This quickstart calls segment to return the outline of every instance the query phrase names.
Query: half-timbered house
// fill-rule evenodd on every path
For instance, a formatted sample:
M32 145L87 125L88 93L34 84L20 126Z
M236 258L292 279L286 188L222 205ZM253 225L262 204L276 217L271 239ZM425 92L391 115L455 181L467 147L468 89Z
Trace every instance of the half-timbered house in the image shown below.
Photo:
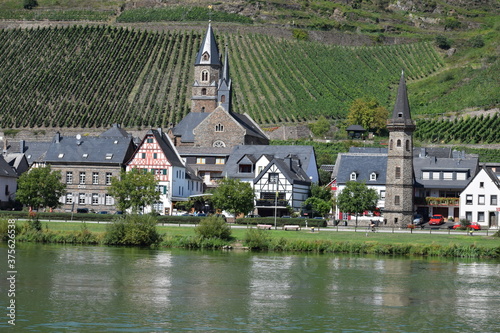
M157 188L160 193L160 200L150 207L145 207L144 211L149 212L153 210L163 215L170 215L173 209L173 205L178 201L187 201L190 196L200 194L203 192L202 180L194 174L192 170L187 167L168 136L161 129L148 131L136 150L126 167L127 171L133 169L140 169L144 172L149 172L154 174L158 182Z

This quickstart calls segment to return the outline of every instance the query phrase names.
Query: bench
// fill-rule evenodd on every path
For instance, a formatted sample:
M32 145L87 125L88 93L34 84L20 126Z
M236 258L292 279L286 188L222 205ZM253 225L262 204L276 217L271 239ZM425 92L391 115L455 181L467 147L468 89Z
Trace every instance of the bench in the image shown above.
M273 227L271 225L267 224L257 224L257 229L262 229L269 230Z
M301 229L299 225L284 225L283 228L285 230L295 230L297 231Z

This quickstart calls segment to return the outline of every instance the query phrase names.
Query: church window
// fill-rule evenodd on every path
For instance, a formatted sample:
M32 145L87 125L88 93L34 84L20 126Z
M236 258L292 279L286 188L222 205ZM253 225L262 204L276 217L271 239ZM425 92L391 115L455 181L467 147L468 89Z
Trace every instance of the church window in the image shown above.
M218 132L222 132L224 131L224 127L223 125L219 123L219 125L218 123L215 127L215 131Z
M226 147L225 143L223 141L219 140L218 140L213 143L213 147L220 148Z
M393 141L391 138L390 143L389 147L391 151L393 148Z
M410 151L410 141L408 140L406 140L406 151Z
M399 204L400 206L400 196L396 195L394 198L394 204L398 206Z
M207 89L206 88L202 88L201 93L204 97L207 93Z
M401 147L401 143L402 144L400 139L398 139L397 142L397 147Z
M204 52L202 56L202 60L207 61L208 61L210 57L208 52Z
M350 179L351 181L355 181L357 178L357 174L356 172L352 172L350 175Z
M202 107L201 110L201 112L205 112L205 107Z
M401 177L401 167L396 167L395 170L395 177L396 179L400 179Z
M222 95L220 101L222 102L220 103L225 103L226 96L224 95Z
M208 71L204 70L203 72L202 70L201 77L201 81L205 82L208 81L208 73L209 75Z

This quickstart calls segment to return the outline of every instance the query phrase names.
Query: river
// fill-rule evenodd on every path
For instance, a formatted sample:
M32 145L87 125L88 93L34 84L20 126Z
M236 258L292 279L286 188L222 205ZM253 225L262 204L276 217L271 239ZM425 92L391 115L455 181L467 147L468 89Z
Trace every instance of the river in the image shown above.
M7 267L7 243L0 243L1 283L0 305L5 312L0 323L0 331L34 332L500 332L500 260L476 260L343 255L326 255L206 251L162 250L116 247L28 244L16 244L15 297L8 297L12 286ZM15 322L7 316L12 299L15 305Z

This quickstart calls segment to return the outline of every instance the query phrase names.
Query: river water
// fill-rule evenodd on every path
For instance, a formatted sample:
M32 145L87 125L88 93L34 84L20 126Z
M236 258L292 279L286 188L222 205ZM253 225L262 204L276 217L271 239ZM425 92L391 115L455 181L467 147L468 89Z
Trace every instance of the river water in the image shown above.
M15 300L15 326L9 324L8 309L3 312L0 331L33 332L500 332L500 261L339 255L288 254L208 251L160 250L114 247L18 244L16 249ZM4 309L10 304L7 262L7 245L0 243L1 273L0 306Z

